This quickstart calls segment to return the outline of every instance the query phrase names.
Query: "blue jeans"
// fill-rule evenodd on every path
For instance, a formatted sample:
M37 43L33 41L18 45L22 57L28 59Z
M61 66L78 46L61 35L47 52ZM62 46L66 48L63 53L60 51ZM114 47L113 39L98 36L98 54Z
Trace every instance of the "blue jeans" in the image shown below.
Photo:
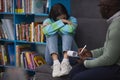
M62 50L61 54L60 51L61 49L59 49L61 45L60 43L59 45L60 41L59 39L58 41L58 35L56 34L49 37L46 37L46 43L47 41L45 55L45 59L48 64L52 65L53 61L51 57L52 52L53 53L60 53L58 55L61 55L63 51L65 51L72 50L77 51L77 49L78 49L76 44L75 43L74 38L73 40L73 35L59 35L61 36L62 44ZM59 59L62 59L62 56L59 56Z
M73 38L73 35L63 35L58 36L58 34L53 35L48 37L46 37L46 46L45 55L45 59L48 64L52 65L53 61L51 57L51 54L54 53L59 53L58 56L59 54L59 59L62 59L62 56L60 56L64 50L65 51L72 50L77 51L78 49L78 48ZM61 40L58 40L60 36L62 37L60 38ZM61 50L60 47L61 46L62 49ZM61 54L60 52L62 50ZM61 44L59 44L60 42ZM61 42L62 40L62 43Z

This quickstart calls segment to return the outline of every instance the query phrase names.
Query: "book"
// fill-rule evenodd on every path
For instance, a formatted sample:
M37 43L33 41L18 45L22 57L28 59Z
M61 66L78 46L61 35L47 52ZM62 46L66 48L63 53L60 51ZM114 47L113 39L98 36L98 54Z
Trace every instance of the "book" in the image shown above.
M20 13L24 13L24 5L25 7L24 2L23 0L17 0L16 3L16 7L15 12Z
M20 55L20 67L23 68L28 69L28 66L25 54L26 52L27 51L22 51Z
M14 49L14 45L13 44L9 44L7 45L8 51L8 53L10 61L10 65L15 65L15 58Z
M2 26L1 29L4 36L4 39L8 39L8 35L6 29L7 28L3 26L5 26L2 22Z
M16 66L19 67L21 66L21 55L24 51L28 51L32 50L31 47L32 49L31 45L27 44L23 44L21 45L16 45Z
M0 39L3 39L4 37L4 35L2 27L2 23L0 21Z
M4 12L4 7L3 0L0 0L0 12Z
M36 67L38 67L44 64L46 64L46 63L42 56L41 56L37 54L35 54L34 57L34 61L36 65Z
M2 64L5 65L9 65L10 61L8 51L7 49L8 47L7 48L8 44L6 44L2 45L4 44L0 44L0 48L1 58L0 59L2 60Z
M25 54L26 60L28 65L28 69L34 69L34 67L32 61L31 54L34 53L30 51L26 51Z
M0 65L3 65L3 57L1 47L0 50Z
M14 5L13 7L14 0L0 0L0 12L13 12L13 11Z
M7 34L9 40L14 40L15 38L14 39L14 34L13 23L11 22L14 22L10 19L1 19L2 21L4 30Z

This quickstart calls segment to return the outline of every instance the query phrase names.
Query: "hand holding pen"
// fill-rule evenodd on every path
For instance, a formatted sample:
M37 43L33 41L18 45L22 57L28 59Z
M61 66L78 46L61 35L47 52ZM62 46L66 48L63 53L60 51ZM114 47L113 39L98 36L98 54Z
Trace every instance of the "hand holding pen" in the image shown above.
M92 57L92 55L90 51L84 48L88 47L86 45L82 48L79 48L78 50L78 54L80 58L80 59L84 60L88 58Z
M81 51L77 53L82 54L86 47L86 45L80 50Z

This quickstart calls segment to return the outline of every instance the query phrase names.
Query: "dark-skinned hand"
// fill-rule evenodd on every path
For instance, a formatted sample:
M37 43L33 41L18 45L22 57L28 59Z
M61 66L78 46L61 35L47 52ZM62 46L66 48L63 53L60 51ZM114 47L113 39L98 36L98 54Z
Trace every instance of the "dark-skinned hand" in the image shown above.
M85 49L84 49L82 53L80 53L82 49L83 48L79 48L78 50L78 54L81 60L83 60L83 61L87 59L88 58L92 57L92 54L89 50Z

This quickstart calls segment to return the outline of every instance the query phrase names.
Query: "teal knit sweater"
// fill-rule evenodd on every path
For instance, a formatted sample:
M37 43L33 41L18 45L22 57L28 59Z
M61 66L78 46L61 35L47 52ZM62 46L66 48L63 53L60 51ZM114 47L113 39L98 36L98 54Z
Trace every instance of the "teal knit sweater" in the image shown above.
M60 32L62 34L73 34L74 33L77 26L77 21L75 17L71 17L67 20L71 21L72 24L65 24L61 21L63 20L53 21L52 19L48 18L44 20L43 25L48 24L47 26L43 27L43 29L42 29L44 34L47 36L53 35L54 34L58 32Z

